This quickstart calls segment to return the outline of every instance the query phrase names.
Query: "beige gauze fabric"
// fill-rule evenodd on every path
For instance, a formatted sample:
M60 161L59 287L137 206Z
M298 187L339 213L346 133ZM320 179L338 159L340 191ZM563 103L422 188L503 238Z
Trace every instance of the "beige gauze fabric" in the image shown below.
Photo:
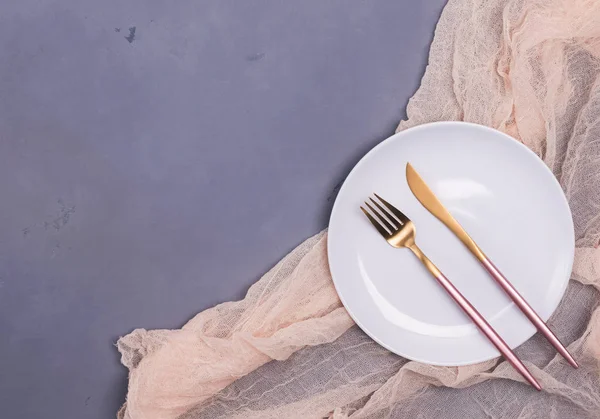
M432 121L461 120L487 125L509 134L539 155L559 180L570 203L574 219L577 248L572 279L561 304L548 323L580 363L580 369L572 369L538 333L515 351L544 386L544 392L534 391L502 358L466 367L436 367L402 359L377 345L355 326L338 300L327 264L326 231L305 241L251 287L243 301L225 303L198 314L180 330L147 331L140 328L117 341L123 364L130 369L127 403L118 414L123 419L309 418L600 418L600 251L598 244L600 237L600 2L579 0L450 0L438 22L423 83L407 107L408 120L401 123L398 130Z

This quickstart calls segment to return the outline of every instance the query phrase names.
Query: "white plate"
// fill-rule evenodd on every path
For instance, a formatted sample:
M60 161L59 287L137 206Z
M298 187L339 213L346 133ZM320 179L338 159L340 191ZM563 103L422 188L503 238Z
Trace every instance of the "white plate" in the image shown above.
M535 334L534 327L455 236L420 204L410 191L405 178L405 163L410 162L438 197L496 265L545 321L550 316L563 296L570 276L574 254L574 232L570 210L560 186L551 172L536 155L516 140L498 131L478 125L458 122L441 122L416 127L394 135L370 151L352 170L338 194L330 220L328 246L330 267L338 294L353 319L367 334L384 347L407 358L436 365L462 365L484 361L499 356L498 352L476 328L409 250L389 246L358 208L371 193L376 192L401 210L416 224L416 243L471 302L513 349Z

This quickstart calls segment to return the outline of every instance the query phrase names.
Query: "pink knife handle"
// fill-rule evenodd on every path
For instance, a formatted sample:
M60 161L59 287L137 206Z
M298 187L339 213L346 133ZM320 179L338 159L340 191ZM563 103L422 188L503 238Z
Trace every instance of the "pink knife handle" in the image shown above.
M435 276L437 280L477 326L480 330L492 343L518 372L534 387L538 390L541 390L541 386L529 371L500 336L496 332L491 326L472 305L446 277L438 270L438 274Z
M557 350L573 367L578 368L578 364L556 336L534 310L488 258L486 257L481 260L482 265L509 296L526 316Z

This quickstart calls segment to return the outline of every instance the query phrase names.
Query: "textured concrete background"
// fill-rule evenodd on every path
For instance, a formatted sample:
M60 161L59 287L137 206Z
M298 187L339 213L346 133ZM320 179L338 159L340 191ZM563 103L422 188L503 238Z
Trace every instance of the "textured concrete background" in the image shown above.
M313 0L291 1L21 0L1 2L0 13L0 416L6 418L111 418L125 399L127 378L114 345L117 338L136 328L177 328L197 312L223 301L242 298L249 285L303 239L325 228L336 189L353 164L371 147L392 133L422 75L433 30L445 1L405 1Z

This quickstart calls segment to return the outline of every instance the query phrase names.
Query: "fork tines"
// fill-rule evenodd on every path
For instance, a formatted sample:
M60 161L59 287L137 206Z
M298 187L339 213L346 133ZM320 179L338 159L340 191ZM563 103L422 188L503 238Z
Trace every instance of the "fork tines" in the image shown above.
M365 201L365 205L369 208L370 212L366 210L363 206L360 207L364 214L368 217L371 222L383 236L389 236L401 228L403 224L409 221L405 215L391 204L376 194L374 194L378 201L369 196L369 199L377 209L377 211L369 202Z

